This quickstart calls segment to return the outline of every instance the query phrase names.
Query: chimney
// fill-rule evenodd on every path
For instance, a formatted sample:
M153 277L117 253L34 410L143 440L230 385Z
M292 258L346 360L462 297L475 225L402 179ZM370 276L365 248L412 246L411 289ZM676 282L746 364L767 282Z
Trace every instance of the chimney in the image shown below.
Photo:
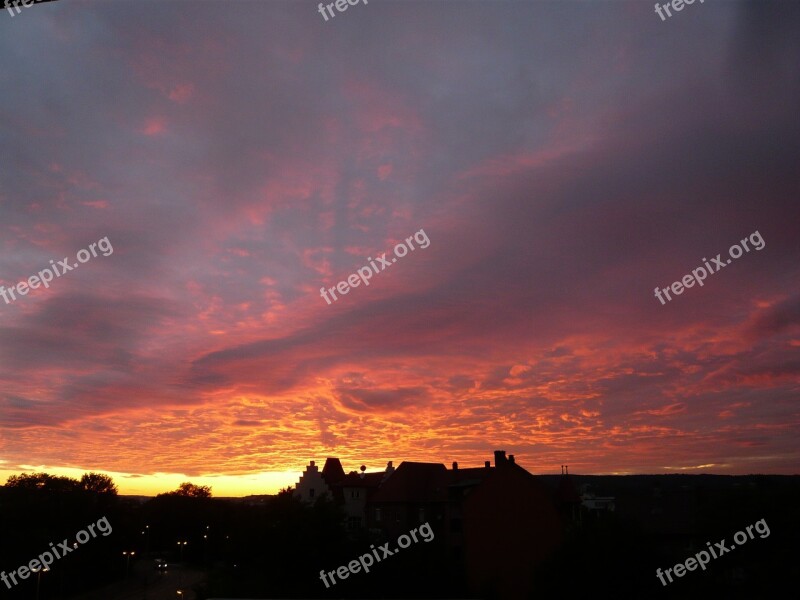
M513 454L510 454L508 457L508 462L512 463L513 465L515 462L515 458Z
M490 468L491 466L491 465L490 461L486 460L488 461L485 461L485 468Z
M452 469L453 471L457 471L458 469L458 464L455 460L452 464Z
M393 473L395 469L394 469L392 461L388 461L382 480L382 482L384 481Z
M501 466L499 465L506 462L506 460L505 451L501 450L496 450L494 452L495 462L495 466Z

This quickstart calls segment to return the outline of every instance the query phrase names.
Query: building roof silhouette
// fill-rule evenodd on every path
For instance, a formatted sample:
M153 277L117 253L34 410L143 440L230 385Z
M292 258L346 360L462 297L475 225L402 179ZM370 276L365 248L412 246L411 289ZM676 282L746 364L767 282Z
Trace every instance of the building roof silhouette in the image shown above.
M321 474L323 478L328 485L334 484L344 478L345 474L339 458L327 457Z
M447 499L448 472L444 465L439 463L425 463L404 461L395 471L381 486L372 497L372 502L416 502L443 501Z

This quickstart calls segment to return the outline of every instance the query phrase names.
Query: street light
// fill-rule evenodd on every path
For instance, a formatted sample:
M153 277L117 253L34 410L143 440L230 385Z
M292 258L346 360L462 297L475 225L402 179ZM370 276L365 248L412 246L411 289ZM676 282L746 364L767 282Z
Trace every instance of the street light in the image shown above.
M45 567L43 568L39 567L38 569L33 569L32 571L37 573L36 599L39 600L40 584L41 573L50 571L49 567Z
M182 586L183 562L183 551L185 547L188 543L187 541L178 541L177 544L180 550L180 562L178 574L178 584ZM182 595L182 591L181 593L179 589L179 595Z
M125 576L127 580L129 569L129 564L131 556L135 556L135 551L123 551L122 553L126 558L126 574Z
M179 548L180 552L180 562L184 561L183 560L183 551L185 547L188 543L187 541L178 541L177 544Z

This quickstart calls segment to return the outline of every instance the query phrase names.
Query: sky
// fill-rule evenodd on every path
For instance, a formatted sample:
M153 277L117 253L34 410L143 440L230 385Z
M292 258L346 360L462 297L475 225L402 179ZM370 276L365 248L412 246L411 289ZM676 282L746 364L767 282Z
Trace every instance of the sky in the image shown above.
M107 237L96 256L9 303L0 299L0 482L13 473L40 471L77 476L88 470L112 474L122 493L153 494L175 489L182 480L212 486L214 495L263 494L294 484L307 463L339 456L346 471L407 460L478 466L502 448L532 473L634 473L797 473L800 462L800 90L800 4L790 3L697 2L662 22L649 2L369 1L325 21L312 1L156 2L62 0L0 15L0 285L10 288ZM330 303L320 295L383 254L398 260ZM653 288L667 288L720 253L725 267L662 304ZM727 264L730 246L759 235L764 244ZM415 235L430 242L398 258L392 248Z

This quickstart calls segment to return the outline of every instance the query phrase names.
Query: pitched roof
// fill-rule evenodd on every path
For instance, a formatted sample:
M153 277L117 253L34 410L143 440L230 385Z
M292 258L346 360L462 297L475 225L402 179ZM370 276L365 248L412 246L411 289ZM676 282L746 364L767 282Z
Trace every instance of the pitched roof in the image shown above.
M372 502L420 502L443 501L447 499L446 489L449 482L448 471L442 463L421 463L404 461L381 486L372 498Z
M345 477L345 474L343 468L339 459L337 458L328 457L322 471L322 477L329 486L335 484Z
M480 483L493 472L494 467L460 468L448 472L450 486L466 487L472 485L476 485Z

